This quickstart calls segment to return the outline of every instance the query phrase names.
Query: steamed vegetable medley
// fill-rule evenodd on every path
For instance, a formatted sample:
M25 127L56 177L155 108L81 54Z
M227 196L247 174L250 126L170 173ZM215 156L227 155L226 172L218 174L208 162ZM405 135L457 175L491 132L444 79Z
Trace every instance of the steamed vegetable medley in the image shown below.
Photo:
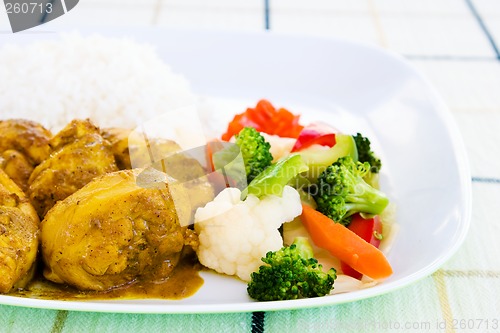
M342 133L323 124L302 125L298 116L283 108L277 109L268 101L262 99L257 105L234 117L219 143L234 143L218 152L209 150L209 158L219 179L218 194L213 201L196 211L194 228L199 236L198 258L201 264L220 273L235 276L248 283L247 291L251 298L261 301L284 300L322 296L334 293L334 285L346 283L359 288L372 285L392 274L391 266L379 247L385 236L384 226L389 226L386 212L390 199L379 189L378 176L383 163L372 150L369 139L360 133L352 134ZM235 180L234 166L227 161L221 166L221 156L228 156L238 147L244 166L244 181ZM353 290L339 285L341 290Z

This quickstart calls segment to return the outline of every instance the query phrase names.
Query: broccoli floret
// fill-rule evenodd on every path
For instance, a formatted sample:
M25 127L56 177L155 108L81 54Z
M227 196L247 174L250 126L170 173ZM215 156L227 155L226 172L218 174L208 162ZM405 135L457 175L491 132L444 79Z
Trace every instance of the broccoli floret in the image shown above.
M373 173L378 173L382 167L381 161L374 153L371 149L371 144L370 140L366 137L362 136L362 134L358 133L352 138L354 138L358 152L358 160L363 163L367 161L370 165L370 171Z
M351 220L351 215L356 213L375 214L380 214L385 208L388 205L389 201L385 194L365 182L363 178L369 171L370 166L368 162L354 162L351 157L347 156L341 158L331 165L318 177L317 186L312 194L317 204L317 210L324 214L336 222L340 223L347 226Z
M236 137L236 143L240 148L245 165L245 169L247 177L247 182L249 183L259 174L271 164L273 157L270 151L270 145L258 131L251 127L244 127Z
M251 274L251 280L248 285L247 290L250 297L259 301L270 301L317 297L329 294L333 287L334 281L336 278L336 271L332 268L326 272L322 271L322 267L313 256L313 250L307 238L303 237L297 237L289 247L284 247L277 251L273 252L268 252L262 260L265 264L259 267L259 271Z

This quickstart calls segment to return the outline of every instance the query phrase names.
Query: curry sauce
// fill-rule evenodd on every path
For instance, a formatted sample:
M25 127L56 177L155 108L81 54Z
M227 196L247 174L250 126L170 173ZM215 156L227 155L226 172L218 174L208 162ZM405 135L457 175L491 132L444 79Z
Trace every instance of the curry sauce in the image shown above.
M199 273L202 268L198 262L194 254L190 254L182 259L169 277L161 281L154 282L144 281L136 281L132 283L103 292L91 291L81 291L67 285L62 285L54 283L45 279L41 272L37 272L36 276L24 289L11 292L7 295L12 296L41 299L50 300L64 300L68 301L83 300L142 299L156 299L179 300L192 296L200 289L204 282Z

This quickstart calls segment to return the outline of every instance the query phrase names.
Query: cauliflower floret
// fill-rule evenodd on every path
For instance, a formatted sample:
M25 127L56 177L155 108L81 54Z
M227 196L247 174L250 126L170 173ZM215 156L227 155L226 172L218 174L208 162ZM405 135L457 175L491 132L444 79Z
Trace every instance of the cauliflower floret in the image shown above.
M290 186L285 186L282 197L271 195L259 198L250 194L244 202L240 200L241 191L236 188L226 188L211 202L204 207L198 209L195 215L195 230L198 234L200 243L197 253L200 263L207 267L228 275L236 275L244 281L250 281L250 275L262 265L261 258L265 256L267 252L279 250L283 245L283 240L278 229L283 223L291 221L302 212L301 201L298 192Z
M264 138L270 145L270 151L273 157L273 163L282 158L289 155L297 140L294 138L290 138L282 137L261 132L261 133Z

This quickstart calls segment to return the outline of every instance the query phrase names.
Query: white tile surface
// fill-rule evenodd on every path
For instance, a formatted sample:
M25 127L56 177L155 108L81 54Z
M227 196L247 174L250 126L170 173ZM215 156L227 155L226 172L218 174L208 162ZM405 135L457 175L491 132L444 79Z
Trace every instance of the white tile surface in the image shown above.
M497 18L491 17L487 17L483 19L486 26L496 44L497 48L500 48L500 16Z
M491 17L500 18L500 1L496 0L472 0L475 7L479 13L482 17Z
M500 108L500 62L495 60L487 61L427 61L414 61L412 62L431 81L444 98L450 108L456 110L494 110Z
M492 318L497 318L500 311L500 302L498 298L498 292L500 289L500 279L492 277L480 276L473 275L470 277L463 273L461 277L453 276L446 277L446 284L448 297L453 318L447 327L453 327L455 324L456 330L439 330L439 332L480 332L485 333L498 331L498 319L489 319ZM486 247L477 249L476 257L480 257L491 250ZM480 302L476 302L474 306L468 306L472 300L481 300ZM498 265L493 268L493 274L498 274ZM474 288L463 287L472 284L470 283L475 282ZM437 323L433 323L435 328ZM478 220L478 224L482 222Z
M500 1L496 0L471 0L478 14L482 20L492 37L498 48L500 48Z
M44 25L47 29L56 29L61 28L76 29L89 26L149 26L152 24L153 14L153 8L148 8L122 7L118 9L111 7L101 7L95 8L84 6L78 9L78 6L64 15Z
M258 9L246 9L246 10L222 8L206 8L203 10L193 10L176 7L167 7L162 9L158 16L156 24L161 27L176 27L200 29L213 29L239 31L259 31L263 30L265 25L262 11Z
M277 10L271 21L271 29L277 32L290 33L304 35L328 37L337 37L346 38L368 43L377 44L381 43L373 18L369 15L338 16L334 15L321 15L294 13L283 13Z
M464 142L469 158L472 175L476 177L489 178L498 178L500 167L500 160L492 157L498 150L498 145L500 142L500 107L495 110L483 110L485 111L476 110L472 112L455 112L455 118L458 124L463 137L465 138ZM485 189L490 189L491 184L485 184ZM500 194L500 186L496 185L496 189ZM497 200L500 197L496 196Z
M342 0L310 0L306 1L302 0L270 0L271 10L279 9L277 10L295 11L299 10L303 12L318 11L323 12L328 11L336 13L346 13L360 11L368 11L370 6L369 2L373 0L348 0L350 1Z
M393 50L408 55L442 55L465 56L495 56L486 37L474 17L397 17L381 15L381 24L387 38L388 47Z
M72 21L76 26L103 25L115 25L122 26L129 25L136 26L151 25L153 16L158 0L81 0L75 8L66 15L73 15L65 17L66 21L61 24L70 25Z
M240 10L251 9L264 9L264 0L198 0L156 0L161 2L163 8L188 8L194 11L202 11L208 8L215 9L236 9Z
M498 206L498 199L500 196L500 186L492 184L473 183L472 188L473 196L482 200L473 200L471 227L464 243L455 256L446 263L444 268L448 270L457 270L467 268L470 270L497 270L500 265L500 242L492 239L487 235L500 235L500 223L490 223L496 219L497 212L491 208ZM481 248L478 248L478 244L481 244Z
M416 15L420 16L425 15L435 15L437 14L446 16L463 15L469 15L469 10L464 0L373 0L376 6L381 13L385 14L389 13L396 14Z
M1 3L0 6L0 32L2 33L7 32L11 32L11 29L7 14L5 8Z
M264 17L264 1L258 0L213 0L209 1L197 0L159 0L161 4L160 9L154 24L163 27L177 27L190 28L228 30L246 31L257 30L263 30L265 26Z
M149 10L153 6L155 6L159 0L80 0L78 4L79 7L112 7L116 9L120 9L124 7L149 7Z
M6 9L3 2L0 2L0 33L12 33L12 31L8 17L6 10Z

